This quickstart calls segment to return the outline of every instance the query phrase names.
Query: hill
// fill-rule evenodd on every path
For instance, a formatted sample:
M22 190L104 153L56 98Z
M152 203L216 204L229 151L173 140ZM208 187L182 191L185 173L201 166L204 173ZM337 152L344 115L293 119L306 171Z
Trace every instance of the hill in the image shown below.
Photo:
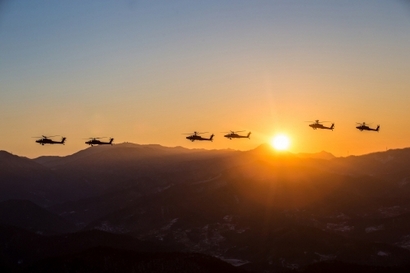
M63 177L50 170L50 169L27 158L16 156L4 151L0 151L0 201L3 201L11 199L23 199L30 200L41 206L49 206L58 202L68 201L73 190L72 185L67 185L67 180Z
M47 181L48 176L61 179L58 187L53 188L55 196L61 196L58 201L38 200L49 204L47 210L75 226L77 231L95 229L118 234L122 234L175 251L200 253L217 257L241 268L257 272L302 269L321 261L337 261L347 264L356 264L372 268L385 267L405 267L409 258L410 197L410 173L406 164L410 159L410 149L393 150L355 157L336 158L326 153L299 155L273 151L269 145L262 145L250 151L214 150L192 150L179 147L172 148L155 145L141 145L125 143L119 145L89 148L67 157L43 157L32 160L10 156L20 164L10 173L17 176L38 168L45 177L37 176L40 181ZM45 182L22 183L19 191L28 192L34 184L41 188Z
M68 233L76 230L75 226L61 217L50 212L27 200L8 200L6 201L0 202L0 224L5 225L14 226L25 229L38 234L50 235L60 233Z

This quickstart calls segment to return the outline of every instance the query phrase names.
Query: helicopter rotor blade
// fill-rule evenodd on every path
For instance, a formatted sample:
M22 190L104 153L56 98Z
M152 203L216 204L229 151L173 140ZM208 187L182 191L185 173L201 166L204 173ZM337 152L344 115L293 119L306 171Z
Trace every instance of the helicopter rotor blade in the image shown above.
M315 120L313 121L304 121L307 122L311 122L321 124L319 123L332 122L330 121L325 121Z
M185 134L188 135L195 135L196 134L197 135L207 133L209 132L201 132L193 131L195 132L187 133L183 133L185 136Z
M372 125L372 123L362 122L356 122L356 124L361 125Z
M89 139L90 140L95 139L108 138L106 137L90 137L86 138L82 138L85 139Z
M33 138L48 138L60 136L61 135L57 135L49 136L42 135L40 136L30 137Z
M246 131L247 130L234 131L232 130L228 132L223 132L226 133L234 134L238 133Z

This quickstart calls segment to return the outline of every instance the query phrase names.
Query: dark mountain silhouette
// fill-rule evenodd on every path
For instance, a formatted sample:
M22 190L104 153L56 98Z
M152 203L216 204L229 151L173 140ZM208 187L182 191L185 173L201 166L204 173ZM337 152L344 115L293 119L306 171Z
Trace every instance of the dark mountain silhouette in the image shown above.
M21 173L20 191L29 193L38 188L49 194L53 193L60 198L47 202L38 197L38 202L48 203L47 210L76 226L76 230L100 230L128 236L155 245L160 249L184 252L195 252L213 256L226 261L238 267L255 272L297 270L312 272L310 265L326 261L330 263L318 264L324 268L338 265L373 270L386 268L393 270L406 268L410 255L410 216L410 171L406 165L410 160L410 149L391 150L362 156L335 158L325 152L309 155L296 155L285 152L275 152L267 143L247 152L228 150L192 150L179 147L169 148L156 145L141 145L126 143L112 146L92 147L66 157L42 157L32 160L11 156L10 161L18 162L10 175L16 178ZM64 260L72 266L80 256L73 256L75 251L83 252L100 245L86 244L87 248L71 247L77 242L85 241L83 231L68 236L70 242L55 238L44 244L51 249L64 241L70 252L59 252L60 258L54 260L57 266ZM137 251L123 242L105 247ZM59 187L47 189L49 176L59 180ZM88 258L79 264L94 265ZM104 241L108 233L102 231L100 240ZM50 253L45 248L39 248L40 253ZM97 262L99 258L92 254L90 259ZM40 269L47 265L38 263ZM106 248L107 253L116 252ZM41 260L32 258L32 262Z
M27 267L38 261L51 257L55 257L68 255L68 256L97 247L105 247L135 251L140 252L163 252L168 250L158 244L140 241L130 236L109 233L97 230L93 230L68 234L51 236L44 236L37 234L15 227L0 225L0 263L7 267L15 270Z
M7 201L0 202L0 224L14 226L26 229L35 233L49 235L60 233L66 233L75 231L76 227L72 224L59 216L52 213L27 200L9 200Z
M60 202L69 200L73 191L72 185L67 185L67 180L43 166L30 159L13 155L4 151L0 151L0 201L12 199L25 199L30 200L39 205L44 206L48 206Z
M323 151L322 151L318 153L298 153L297 156L303 158L321 159L331 159L336 158L333 154Z
M318 229L303 227L313 221L310 217L301 223L306 214L300 210L315 210L317 204L329 204L342 211L359 212L355 207L368 207L377 206L377 202L372 199L373 193L363 192L353 197L348 197L346 201L339 197L341 191L353 190L357 192L356 185L359 181L355 180L345 185L350 177L324 172L319 169L313 169L303 160L287 155L283 158L272 155L275 160L258 158L254 161L237 167L232 167L213 179L174 186L154 196L137 201L128 207L107 215L89 225L90 228L98 228L106 230L114 230L118 227L144 240L155 240L174 246L228 258L234 257L242 262L251 264L250 269L256 264L272 270L284 267L300 267L322 259L339 259L343 261L379 265L388 265L403 264L409 256L409 252L398 247L343 237L339 234L332 234L332 230L326 230L326 223ZM282 260L269 260L266 252L280 256ZM369 183L376 185L380 181L372 179ZM265 151L255 151L259 155ZM332 204L329 195L336 203Z
M396 267L371 266L355 264L348 263L344 263L339 261L330 261L325 262L321 262L313 264L308 266L299 272L308 273L325 273L329 272L336 273L343 273L347 272L352 273L403 273L409 272L410 266Z
M243 272L234 267L215 258L200 254L190 254L165 252L164 248L154 244L140 241L128 236L112 234L99 231L89 231L61 236L55 236L47 237L35 234L16 228L4 226L0 226L0 267L10 272L165 272L202 272Z
M63 157L57 156L41 156L39 157L34 159L35 161L36 162L42 165L48 166L46 165L52 165L53 163L51 162L57 161Z
M114 187L119 189L133 186L141 179L151 181L144 186L155 187L162 186L177 180L183 179L187 175L193 175L186 172L194 172L199 177L204 177L208 176L209 166L214 159L222 158L237 153L232 151L224 150L206 151L208 150L191 150L180 147L171 148L163 147L159 145L141 145L125 143L107 147L107 146L92 147L69 156L48 161L44 157L40 160L47 167L69 179L76 181L81 180L94 190L89 194L90 196L112 191ZM201 166L196 165L201 160Z
M91 191L87 192L88 198L53 207L53 211L67 216L82 225L100 217L107 212L113 212L127 206L132 202L148 195L154 195L174 185L188 183L192 181L200 181L209 179L217 175L230 164L234 164L236 155L240 152L224 150L209 151L205 150L191 150L179 147L171 148L154 145L121 144L110 147L92 147L68 157L59 159L46 167L52 168L54 172L73 181L83 181Z
M50 258L41 261L22 272L39 272L43 273L48 272L111 272L160 273L164 272L187 273L195 272L202 273L240 273L244 271L212 257L197 253L193 254L181 253L143 253L127 250L121 250L104 247L97 247L74 254L60 257Z
M117 165L123 163L137 162L140 160L155 159L161 158L166 159L171 156L181 156L188 155L185 159L200 158L208 158L229 153L236 152L231 150L215 150L193 149L189 149L181 147L165 147L155 144L143 145L128 143L124 143L111 146L101 146L91 147L80 151L72 155L64 157L44 156L33 160L48 167L54 167L57 169L61 166L83 166L87 167L92 166L97 166L113 164Z

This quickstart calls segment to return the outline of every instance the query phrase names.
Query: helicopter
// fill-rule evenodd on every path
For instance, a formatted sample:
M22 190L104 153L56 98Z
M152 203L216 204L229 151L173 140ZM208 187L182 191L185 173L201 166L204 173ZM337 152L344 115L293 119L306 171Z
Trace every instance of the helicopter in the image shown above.
M55 141L49 138L54 137L56 136L47 136L49 137L42 135L40 139L39 139L34 142L41 144L41 145L48 144L63 144L63 146L66 139L65 136L64 138L63 136L61 141Z
M185 138L189 140L192 142L196 141L194 140L203 141L213 141L214 134L211 134L210 138L204 138L199 135L202 134L207 133L205 132L199 133L195 131L194 133L189 135L189 136Z
M375 128L370 128L368 125L367 126L365 122L361 123L356 123L360 126L355 127L359 130L362 131L364 130L369 131L374 131L378 132L380 128L380 125L379 125L374 129Z
M332 130L333 132L334 127L334 123L329 127L327 127L321 124L321 123L325 122L329 122L327 121L322 121L320 122L319 120L315 120L314 123L308 125L313 129L315 130L318 129L325 129Z
M114 139L115 138L110 138L110 140L108 142L100 141L101 137L97 137L93 138L89 138L89 141L87 141L84 143L91 146L96 145L112 145L112 143Z
M239 135L236 133L240 132L244 132L242 131L231 131L227 134L223 136L231 140L233 139L231 138L246 138L250 139L251 132L250 132L246 135Z

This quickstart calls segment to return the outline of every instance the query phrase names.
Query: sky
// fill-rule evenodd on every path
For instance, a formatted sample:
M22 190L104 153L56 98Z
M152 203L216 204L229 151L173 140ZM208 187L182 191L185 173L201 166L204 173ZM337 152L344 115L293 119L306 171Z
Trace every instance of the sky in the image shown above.
M410 146L410 2L403 0L322 0L244 1L238 0L178 1L144 1L124 0L114 1L2 0L0 6L0 150L32 158L43 155L67 155L86 148L85 141L91 137L114 137L114 143L158 144L171 147L248 150L253 149L280 133L287 135L291 140L290 152L297 153L328 151L337 156L358 155ZM56 135L67 137L66 145L37 145L34 137ZM196 131L207 132L204 137L215 134L214 142L189 142L184 134ZM313 119L335 122L335 130L312 130L308 125ZM222 135L230 130L252 132L251 139L227 140ZM357 131L356 121L382 127L379 133Z

